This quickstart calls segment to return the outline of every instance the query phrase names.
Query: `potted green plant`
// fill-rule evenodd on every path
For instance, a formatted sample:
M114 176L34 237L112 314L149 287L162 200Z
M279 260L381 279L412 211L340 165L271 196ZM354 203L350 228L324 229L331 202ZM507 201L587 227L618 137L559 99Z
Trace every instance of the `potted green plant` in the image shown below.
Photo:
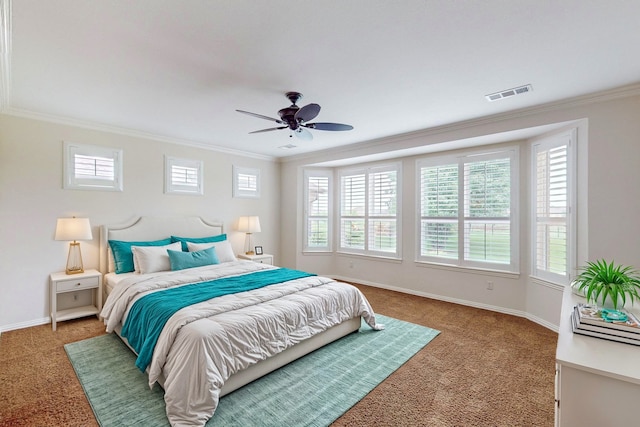
M608 264L604 259L593 262L587 262L586 266L580 268L581 272L576 278L572 286L584 295L589 301L604 307L612 307L616 310L620 304L621 308L629 299L632 305L636 299L640 299L640 273L630 266L616 265L613 260Z

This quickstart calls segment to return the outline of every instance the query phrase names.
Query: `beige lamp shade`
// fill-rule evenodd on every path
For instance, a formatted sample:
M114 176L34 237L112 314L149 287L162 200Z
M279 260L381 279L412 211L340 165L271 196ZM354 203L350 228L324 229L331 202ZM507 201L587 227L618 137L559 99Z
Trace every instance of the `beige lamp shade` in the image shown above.
M238 231L248 233L261 232L261 228L259 218L258 216L240 216L238 223Z
M64 241L93 240L90 222L88 218L74 218L58 218L55 235L55 240Z
M238 222L238 231L245 232L246 234L246 241L247 249L245 254L250 255L254 255L255 253L251 245L251 233L261 232L261 228L259 218L258 216L240 216Z
M70 274L80 273L84 272L82 259L79 240L92 240L91 226L88 218L74 218L58 218L57 223L56 230L54 239L60 241L71 241L68 256L65 273Z

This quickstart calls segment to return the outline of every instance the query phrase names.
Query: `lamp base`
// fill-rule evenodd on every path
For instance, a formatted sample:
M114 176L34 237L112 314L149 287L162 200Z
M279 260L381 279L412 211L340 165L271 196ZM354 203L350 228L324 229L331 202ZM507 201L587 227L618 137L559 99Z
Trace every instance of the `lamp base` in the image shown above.
M248 251L244 253L247 255L255 255L255 252L253 251Z
M82 273L84 272L82 258L80 248L80 243L75 241L70 244L67 262L65 271L67 275Z

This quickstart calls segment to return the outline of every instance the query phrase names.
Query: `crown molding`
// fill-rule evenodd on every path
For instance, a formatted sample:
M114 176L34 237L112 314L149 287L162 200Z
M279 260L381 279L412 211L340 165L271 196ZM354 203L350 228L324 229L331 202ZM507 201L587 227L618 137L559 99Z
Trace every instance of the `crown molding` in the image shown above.
M526 117L534 115L603 102L640 95L640 82L612 89L540 105L506 112L434 127L351 144L340 148L335 148L279 158L280 163L311 161L325 155L335 158L340 158L352 152L365 148L373 148L377 146L386 146L403 142L411 139L428 137L444 133L458 131L494 123Z
M6 110L10 104L11 74L11 68L10 64L11 54L11 0L0 0L0 112Z
M219 146L205 142L181 139L125 128L88 121L59 116L40 113L14 108L7 108L1 113L10 116L35 120L76 127L115 134L167 143L193 147L216 152L268 161L277 161L275 157Z

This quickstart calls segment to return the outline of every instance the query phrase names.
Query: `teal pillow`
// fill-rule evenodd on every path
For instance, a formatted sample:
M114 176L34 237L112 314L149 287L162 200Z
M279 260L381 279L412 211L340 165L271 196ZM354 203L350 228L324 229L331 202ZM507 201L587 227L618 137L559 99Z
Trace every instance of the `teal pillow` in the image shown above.
M187 242L198 243L207 243L218 242L227 240L227 234L223 234L219 235L199 238L179 237L175 236L171 236L171 244L179 241L182 242L182 250L186 252L188 249L186 244Z
M200 251L192 252L183 252L181 251L167 250L169 258L172 271L214 264L218 264L219 262L218 258L215 252L215 247L211 247Z
M164 246L172 243L171 237L162 240L152 241L126 241L110 240L108 241L113 255L115 271L117 274L130 272L134 271L133 254L131 248L133 246Z

